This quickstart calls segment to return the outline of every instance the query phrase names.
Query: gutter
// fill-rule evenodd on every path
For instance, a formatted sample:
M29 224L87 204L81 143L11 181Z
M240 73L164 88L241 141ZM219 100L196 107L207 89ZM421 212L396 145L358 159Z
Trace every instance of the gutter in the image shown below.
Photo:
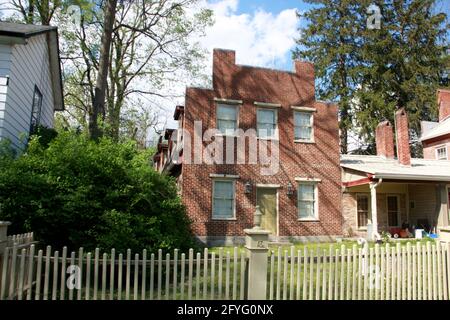
M372 175L374 179L390 179L405 180L409 180L430 181L439 181L446 182L450 181L450 176L442 176L420 175L416 175L394 174L388 174L376 173Z

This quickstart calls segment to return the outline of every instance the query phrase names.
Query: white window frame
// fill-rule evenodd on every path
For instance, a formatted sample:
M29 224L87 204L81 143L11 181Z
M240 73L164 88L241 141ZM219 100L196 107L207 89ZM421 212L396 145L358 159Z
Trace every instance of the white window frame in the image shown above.
M448 160L448 149L446 145L439 145L441 146L436 146L435 149L435 155L437 160ZM445 151L445 158L441 159L440 157L439 159L439 150L441 150L444 149Z
M388 227L400 227L402 222L401 221L401 215L400 196L397 194L387 194L386 197L386 205L387 223ZM397 200L397 225L390 225L389 222L389 213L388 198L390 197L395 197Z
M293 125L294 123L294 142L299 143L315 143L315 139L314 136L315 132L314 127L314 114L312 111L306 110L292 109L294 110L293 114L294 120ZM296 126L295 121L295 116L299 114L309 114L310 116L311 134L310 139L300 139L295 136L295 130Z
M363 196L367 197L368 199L368 216L367 218L368 222L372 220L371 205L371 200L370 193L356 193L356 199L355 197L356 203L355 209L356 213L356 226L358 230L367 230L367 225L365 226L359 226L359 222L358 205L358 197Z
M319 202L318 181L301 181L297 180L297 215L298 221L320 221L319 214ZM299 194L301 185L312 185L314 188L314 216L313 218L309 217L300 217L300 209L299 205L300 199Z
M261 107L261 105L257 105L259 106L256 110L256 128L257 138L263 140L278 140L279 138L279 133L278 128L279 130L278 119L278 109L274 107ZM274 135L272 136L268 136L262 137L259 135L259 131L258 124L259 123L258 118L258 111L261 111L265 111L269 110L274 112L275 118L275 126Z
M235 221L236 219L236 180L232 178L212 178L212 203L211 201L212 207L211 206L212 214L212 220L219 221ZM227 218L225 217L215 217L214 209L215 193L215 182L230 182L232 183L233 193L233 213L232 217Z
M222 136L235 136L236 134L236 130L240 129L239 128L239 120L240 106L243 102L239 100L216 99L215 98L216 112L216 128L219 132L217 133ZM219 129L219 125L218 110L220 106L233 107L235 108L236 114L236 123L235 130L232 134L224 132L223 132Z

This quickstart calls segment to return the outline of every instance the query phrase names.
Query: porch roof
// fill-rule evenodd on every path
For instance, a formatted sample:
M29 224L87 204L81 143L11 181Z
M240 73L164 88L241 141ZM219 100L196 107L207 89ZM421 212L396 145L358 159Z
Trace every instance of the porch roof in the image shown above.
M442 160L411 159L411 166L406 166L402 165L395 159L387 159L379 156L357 155L341 155L341 167L354 170L365 173L371 178L379 179L378 178L397 180L408 180L431 181L450 181L450 161Z

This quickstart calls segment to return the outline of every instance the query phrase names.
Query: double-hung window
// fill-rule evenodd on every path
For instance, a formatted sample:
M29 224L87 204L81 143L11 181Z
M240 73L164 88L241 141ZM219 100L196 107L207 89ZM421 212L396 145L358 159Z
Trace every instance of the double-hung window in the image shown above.
M294 140L304 142L302 141L310 142L314 141L313 134L313 112L294 111Z
M367 226L369 217L370 217L370 206L369 195L363 194L358 194L357 197L357 220L358 226L359 228L363 228Z
M437 160L447 160L447 147L445 146L441 146L443 147L438 147L436 150L436 156Z
M278 115L276 109L260 108L257 111L257 131L258 137L263 138L277 138L277 121Z
M237 128L238 110L238 106L229 104L217 104L217 128L222 134L227 135L234 135Z
M212 215L213 219L222 220L227 220L235 218L235 180L213 180L213 211Z
M32 105L31 120L30 129L30 133L34 131L40 124L41 118L41 113L43 96L38 87L35 84L34 91Z
M317 184L315 183L299 183L298 188L298 216L299 220L318 220L318 202L317 204L318 199Z

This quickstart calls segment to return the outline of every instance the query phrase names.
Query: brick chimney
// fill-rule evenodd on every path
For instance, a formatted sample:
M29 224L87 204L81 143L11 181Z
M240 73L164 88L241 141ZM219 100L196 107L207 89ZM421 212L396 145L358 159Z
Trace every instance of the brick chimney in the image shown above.
M439 122L441 122L450 116L450 90L440 89L438 89L437 94L437 100L439 108Z
M377 155L390 159L392 159L395 157L394 144L394 140L393 127L389 121L383 121L377 126L376 131L376 143Z
M221 49L213 49L213 88L225 88L230 82L236 66L236 56L235 51L231 50Z
M409 137L408 116L404 108L402 108L395 112L395 126L396 132L397 150L397 154L398 160L402 165L409 166L411 162L410 144Z
M310 82L314 83L315 79L315 75L314 64L310 62L305 61L295 60L294 62L295 66L295 70L297 74L309 82Z

